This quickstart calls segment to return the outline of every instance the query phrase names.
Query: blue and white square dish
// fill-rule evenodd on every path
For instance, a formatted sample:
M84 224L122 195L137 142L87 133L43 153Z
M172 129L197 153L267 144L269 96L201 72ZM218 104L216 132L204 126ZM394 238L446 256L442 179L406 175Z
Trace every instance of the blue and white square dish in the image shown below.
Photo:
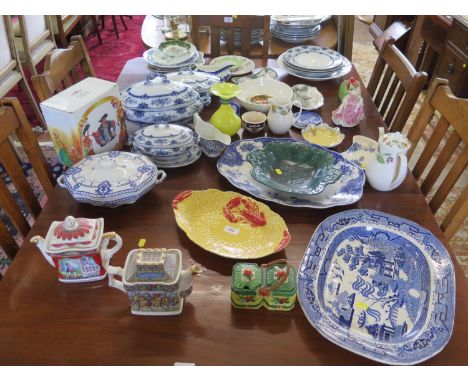
M440 352L449 341L453 329L455 310L455 275L450 255L440 241L429 231L412 221L382 212L362 209L345 211L331 216L323 221L316 229L305 252L298 274L298 296L303 311L314 328L330 341L350 351L379 362L395 365L409 365L423 362Z

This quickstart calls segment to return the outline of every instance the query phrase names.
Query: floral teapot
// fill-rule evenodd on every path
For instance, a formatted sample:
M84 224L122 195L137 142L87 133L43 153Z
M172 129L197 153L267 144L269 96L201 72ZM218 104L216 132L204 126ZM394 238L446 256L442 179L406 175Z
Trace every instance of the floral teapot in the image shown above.
M69 216L63 221L54 221L51 225L45 239L40 236L35 236L31 239L31 243L35 244L39 249L47 261L56 269L58 278L60 282L70 283L94 281L104 279L107 274L107 269L110 258L122 247L122 240L120 236L114 232L103 233L104 223L103 218L96 219L76 218ZM110 240L114 240L116 244L110 249L108 247Z
M411 145L410 141L403 135L399 132L384 134L384 130L382 126L379 129L379 137L377 150L370 159L366 167L366 176L368 181L372 187L380 191L389 191L395 189L403 182L408 170L406 154Z
M130 301L132 314L141 315L176 315L182 313L184 298L191 294L192 288L193 274L201 273L202 269L198 264L193 265L186 270L182 270L182 253L176 249L134 249L128 253L124 268L109 266L109 286L116 288L128 294ZM116 275L120 276L122 281L114 279Z

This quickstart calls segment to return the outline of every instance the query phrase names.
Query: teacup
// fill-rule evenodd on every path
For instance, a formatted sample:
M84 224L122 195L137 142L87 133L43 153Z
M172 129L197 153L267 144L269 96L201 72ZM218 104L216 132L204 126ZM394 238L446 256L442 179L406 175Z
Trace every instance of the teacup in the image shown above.
M244 113L241 118L242 120L242 127L251 133L256 133L261 131L264 129L266 120L266 115L260 112L256 111L250 111Z

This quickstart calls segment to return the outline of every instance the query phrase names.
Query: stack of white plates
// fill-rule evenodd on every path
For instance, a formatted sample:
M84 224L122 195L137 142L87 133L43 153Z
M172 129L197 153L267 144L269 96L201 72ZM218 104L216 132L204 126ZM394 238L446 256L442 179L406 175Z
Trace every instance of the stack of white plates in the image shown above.
M250 40L251 44L258 44L262 42L263 40L263 29L259 28L256 28L251 30L251 38ZM233 28L233 44L236 48L241 46L242 38L241 29L239 28ZM228 33L226 29L222 29L220 38L223 42L228 40Z
M271 23L270 27L272 36L288 43L299 43L316 38L319 34L321 26L319 25L328 17L323 15L317 16L297 16L277 15L271 17Z
M349 73L352 67L351 62L339 53L335 51L317 46L300 46L289 49L280 56L277 61L279 66L288 73L299 78L320 81L338 78Z
M166 41L160 44L160 46L156 48L152 48L144 52L143 57L146 62L157 71L164 72L171 72L180 70L182 68L204 63L203 53L197 50L193 44L175 40L173 41Z
M201 151L194 137L193 131L189 128L181 125L173 124L161 124L159 125L151 125L137 131L132 138L133 152L143 154L150 158L158 167L165 168L170 168L186 166L196 161L201 155Z

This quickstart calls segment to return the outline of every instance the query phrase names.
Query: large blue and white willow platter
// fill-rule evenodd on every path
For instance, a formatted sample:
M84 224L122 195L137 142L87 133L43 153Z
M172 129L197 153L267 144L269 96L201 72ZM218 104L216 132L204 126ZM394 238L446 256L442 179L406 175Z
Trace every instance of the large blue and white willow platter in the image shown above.
M449 341L453 329L455 309L455 278L453 265L446 249L432 233L412 221L378 211L362 209L346 211L330 216L318 226L310 241L302 260L298 274L298 296L302 309L314 328L330 341L350 351L379 362L397 365L409 365L419 363L439 353Z
M237 141L229 145L217 162L218 171L234 186L260 199L274 202L283 205L294 207L301 207L322 209L342 205L348 205L356 202L362 197L365 180L365 175L363 170L345 159L338 153L306 142L288 138L261 137L254 139L249 139ZM334 165L342 171L342 175L336 183L327 185L320 194L307 196L295 195L274 190L253 179L251 172L252 166L246 159L249 153L258 149L263 149L267 144L275 141L288 142L299 142L317 147L331 153L334 158Z
M66 171L57 181L60 186L67 189L74 198L78 201L104 207L115 207L125 204L133 203L150 190L157 184L162 182L166 176L165 172L157 169L156 165L143 155L125 152L112 151L90 156L85 158Z

